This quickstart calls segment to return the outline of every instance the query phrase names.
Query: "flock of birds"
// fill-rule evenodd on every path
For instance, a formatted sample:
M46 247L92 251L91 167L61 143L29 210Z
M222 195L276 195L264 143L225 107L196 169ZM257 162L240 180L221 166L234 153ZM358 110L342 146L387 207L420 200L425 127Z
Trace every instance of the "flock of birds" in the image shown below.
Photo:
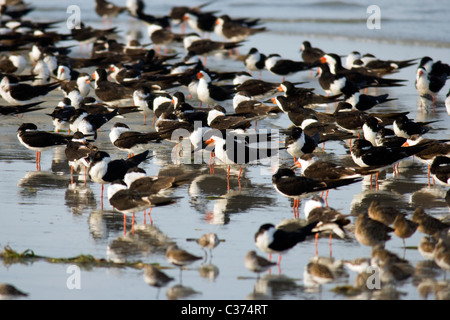
M156 16L145 13L145 3L139 0L127 1L127 6L121 7L103 0L96 0L95 12L106 21L124 12L146 24L152 49L135 40L127 44L117 42L117 27L97 29L82 24L65 35L50 30L57 22L33 22L24 17L33 9L20 0L7 0L2 9L0 77L0 95L9 105L0 106L1 114L21 115L45 109L41 105L47 94L60 91L65 96L52 112L46 112L54 125L54 132L40 130L34 123L24 122L17 130L18 141L27 148L36 151L36 164L39 171L41 151L63 145L73 174L79 173L102 186L108 185L107 195L110 205L126 217L148 209L149 218L152 207L172 204L178 200L166 193L192 180L193 174L170 176L148 176L140 165L151 158L150 151L155 144L165 140L181 145L183 141L173 133L183 129L192 146L189 152L210 153L212 164L218 159L228 167L228 180L231 167L239 167L238 181L243 166L285 151L295 159L292 164L279 167L272 177L273 187L284 196L293 200L294 223L276 225L268 223L258 229L254 238L257 248L266 254L279 254L279 262L272 262L251 250L245 258L245 267L259 274L281 263L281 256L302 241L324 234L344 239L349 233L350 217L328 206L326 198L312 195L361 181L363 176L374 175L377 183L379 171L398 166L399 161L413 156L427 164L434 181L450 187L450 141L425 138L433 122L416 122L407 116L408 112L372 113L368 109L392 100L387 94L369 95L366 89L403 86L406 80L383 77L418 64L415 86L419 95L435 103L450 74L450 65L427 57L403 61L383 60L354 51L341 62L341 56L314 47L306 40L302 45L301 61L285 59L279 54L264 54L254 47L245 55L238 55L239 47L252 36L267 31L259 19L235 18L203 10L209 3L195 7L174 7L168 16ZM389 253L383 246L393 234L405 240L417 230L430 236L427 241L433 244L433 258L443 270L450 270L449 225L418 208L410 219L398 209L384 206L374 201L367 212L359 214L354 225L354 236L361 244L374 247L371 261L348 262L349 267L360 270L374 263L393 278L411 276L407 262ZM283 147L259 147L276 137L256 131L257 120L279 115L288 117L293 125L281 132L286 136ZM353 166L323 159L315 150L322 142L349 140ZM111 143L129 157L114 159L95 144L103 125L121 119L112 126L109 136ZM221 72L208 65L206 57L217 54L242 61L245 71ZM166 252L167 261L181 268L204 258L170 245ZM319 83L326 95L285 79L295 73L317 70ZM149 264L144 275L150 284L161 288L173 279L154 266ZM70 57L71 48L58 45L67 40L93 44L89 58ZM151 129L146 132L135 131L125 123L126 115L141 112L145 126L153 118ZM220 242L216 234L207 234L197 242L212 251ZM326 277L328 270L317 262L308 269L314 277ZM263 70L280 77L280 83L262 81ZM336 105L334 113L315 111L317 105ZM307 198L304 219L298 219L300 199ZM173 33L171 25L188 24L192 32L183 27L181 33ZM224 40L216 42L206 35L214 32ZM30 74L23 74L30 62L33 66ZM447 97L445 104L450 113L450 101Z

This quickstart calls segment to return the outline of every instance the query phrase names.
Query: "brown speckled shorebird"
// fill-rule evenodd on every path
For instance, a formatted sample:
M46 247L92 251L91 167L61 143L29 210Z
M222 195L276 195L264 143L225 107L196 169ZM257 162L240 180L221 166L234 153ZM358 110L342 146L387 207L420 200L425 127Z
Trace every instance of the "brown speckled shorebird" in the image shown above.
M412 216L412 221L418 223L418 230L423 233L429 235L434 235L450 228L450 225L449 225L434 217L426 213L422 207L417 207Z
M414 234L418 227L418 223L415 222L408 219L407 219L405 214L398 214L395 218L393 224L394 231L395 235L402 239L404 248L405 246L405 239L410 237Z
M165 254L167 261L174 265L179 267L180 269L180 281L181 279L181 274L183 267L191 264L198 260L204 259L202 257L194 255L182 249L178 248L176 244L171 244L167 249Z
M441 237L439 239L436 245L434 259L435 263L446 272L450 270L450 248Z
M372 201L368 209L368 214L371 219L376 220L386 225L391 225L394 221L396 216L400 214L400 211L392 207L382 206L377 200L373 200L375 201Z
M390 233L395 230L376 220L370 218L367 213L360 213L357 218L355 222L355 236L358 242L364 245L369 246L381 245L384 246L385 242L391 239Z
M244 264L247 269L253 272L257 273L258 279L260 274L260 273L264 272L271 268L272 266L276 266L277 264L276 262L272 262L268 260L263 257L257 255L257 253L253 250L247 253L244 260Z
M24 297L28 296L28 294L21 291L14 286L10 284L5 283L1 283L0 286L0 299L13 299L17 298Z
M435 249L436 245L436 241L434 237L428 236L423 236L419 243L418 250L425 259L432 260L434 259Z
M205 263L207 259L207 254L206 249L210 250L209 251L210 259L212 259L212 250L218 246L220 242L219 238L217 234L212 232L210 232L202 235L200 238L196 239L189 238L187 241L194 241L202 247L205 251L205 261L204 259Z

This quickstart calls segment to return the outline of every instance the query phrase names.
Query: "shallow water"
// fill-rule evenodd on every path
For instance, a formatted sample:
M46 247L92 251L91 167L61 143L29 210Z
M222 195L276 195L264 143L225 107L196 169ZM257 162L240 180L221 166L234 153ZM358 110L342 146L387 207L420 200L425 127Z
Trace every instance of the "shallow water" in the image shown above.
M152 209L153 224L141 214L136 215L134 236L131 232L131 216L127 218L127 236L123 236L123 215L112 210L106 199L100 199L100 185L87 181L81 175L74 185L70 183L70 172L62 147L42 153L41 171L36 171L35 154L20 145L15 135L18 125L25 121L36 123L41 129L52 130L50 119L45 113L50 112L63 95L56 91L47 100L48 110L25 114L23 118L2 117L0 131L0 191L3 209L0 214L0 246L8 246L20 252L31 248L37 255L53 257L71 257L84 254L115 261L141 261L145 263L160 263L175 280L159 291L144 282L142 270L127 268L97 268L81 271L81 289L69 289L67 285L70 264L53 264L41 261L28 264L3 265L0 270L0 282L8 282L29 293L29 299L269 299L286 300L309 299L348 299L330 290L337 286L353 284L356 274L348 270L334 281L322 286L310 288L305 282L304 267L315 254L313 240L300 243L283 257L280 269L273 268L259 279L244 267L243 260L247 251L256 249L252 237L262 223L274 223L293 218L292 203L277 193L271 183L271 175L276 168L270 164L251 165L245 168L240 187L233 173L230 182L231 191L227 191L226 171L219 165L211 175L208 165L174 164L169 153L173 145L166 141L152 150L153 158L141 164L150 176L162 170L188 170L200 175L191 183L177 188L172 195L179 198L175 204ZM369 30L366 26L368 2L354 1L226 1L209 7L234 16L261 17L270 31L250 38L239 51L242 55L254 46L266 53L279 53L285 57L299 59L299 48L302 41L307 40L326 51L345 55L354 50L369 52L386 59L407 59L428 56L448 62L450 40L444 28L448 11L441 1L430 1L425 13L419 1L378 1L382 13L381 30ZM446 188L427 184L427 167L415 158L400 162L400 175L394 176L389 168L381 177L379 189L373 188L367 180L329 192L327 204L346 213L356 214L366 209L372 199L381 199L386 205L398 207L410 215L419 204L435 217L448 216L449 209L445 201ZM410 261L417 273L404 282L365 293L355 299L435 299L433 293L425 296L419 292L419 284L424 280L440 281L445 279L441 269L426 259L415 249L424 235L417 232L405 242L412 249L404 249L401 240L394 235L385 248ZM412 118L422 121L438 119L428 137L449 140L449 117L442 103L449 85L442 90L435 110L422 108L414 85L415 67L409 67L393 77L409 80L404 87L379 91L399 99L374 108L372 112L393 111L409 111ZM198 237L207 232L216 232L222 241L213 252L212 260L205 263L196 263L184 270L180 278L179 270L170 266L158 244L165 240L174 241L183 248L198 255L205 254L197 244L185 240ZM347 240L333 240L332 258L349 260L359 257L370 257L371 248L361 245L353 237ZM67 18L65 1L32 1L38 9L29 16L41 20L58 20ZM347 142L328 142L325 148L326 155L332 159L351 163ZM124 37L132 31L142 31L142 43L146 43L146 29L125 15L114 20ZM243 70L242 62L212 56L207 67L230 71ZM111 123L102 128L96 144L115 158L127 156L111 146L108 136ZM280 129L290 126L290 120L282 114L258 122L258 129ZM93 11L92 1L78 1L84 22L98 27L102 24ZM146 12L158 15L167 13L177 1L148 1ZM135 130L149 130L139 115L130 115L122 120ZM308 85L322 91L314 77L305 72L289 78L294 81L309 81ZM319 239L319 256L330 257L328 238ZM280 164L291 164L292 158L283 151L280 155ZM262 76L267 82L281 80L265 71ZM299 210L302 218L304 199ZM203 2L187 1L189 5ZM66 32L63 23L59 30ZM332 104L327 111L334 111Z

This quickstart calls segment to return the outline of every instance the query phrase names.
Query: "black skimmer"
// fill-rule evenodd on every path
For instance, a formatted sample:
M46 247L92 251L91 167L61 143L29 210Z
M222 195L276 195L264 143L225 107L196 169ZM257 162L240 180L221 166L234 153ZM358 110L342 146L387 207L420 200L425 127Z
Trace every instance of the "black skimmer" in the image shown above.
M212 83L211 77L204 71L197 72L198 81L197 94L198 99L202 102L209 106L214 106L228 100L232 99L233 95L235 92L234 87L233 89L228 87L216 85Z
M134 232L134 224L135 214L151 207L168 205L173 204L175 200L172 198L160 197L162 196L143 194L133 190L128 189L125 183L121 179L111 182L108 188L108 199L111 206L116 210L124 214L124 234L126 234L126 216L131 213L133 217L132 224L132 232Z
M8 102L13 105L22 105L32 103L37 99L42 98L50 92L54 90L59 86L58 82L40 85L32 85L25 83L19 83L15 78L8 75L4 75L0 83L0 93L3 98Z
M215 158L218 158L223 164L228 166L227 173L227 181L229 187L229 178L231 165L239 165L238 181L240 181L240 177L242 173L242 166L245 165L273 157L279 153L279 147L254 147L250 145L251 141L244 140L240 139L239 135L234 133L227 133L225 139L223 136L213 135L209 139L205 141L205 146L214 146L213 150Z
M319 122L324 123L330 123L334 122L334 118L333 114L330 114L316 111L310 108L305 108L299 104L294 102L289 102L287 97L281 95L271 99L273 103L277 105L283 112L287 114L292 123L296 126L300 127L305 119L310 116L315 116Z
M195 108L191 105L185 102L185 95L181 92L175 92L172 97L173 98L172 102L174 107L174 113L180 120L189 122L195 125L197 121L197 123L204 127L208 126L207 122L208 116L208 109L205 110L200 108Z
M394 166L398 162L411 156L425 149L426 145L422 145L407 147L396 147L374 146L368 141L364 139L356 139L350 149L353 161L360 167L372 167L380 169L389 166ZM378 179L378 172L377 174L377 181Z
M121 13L126 12L127 8L122 6L118 6L108 1L104 0L96 0L95 9L96 14L101 17L104 24L106 21L106 19L111 19L116 17Z
M301 61L296 61L282 58L279 54L271 54L267 56L265 62L265 66L268 71L275 75L283 77L283 82L285 79L285 77L289 76L301 71L309 70L313 68L318 65L313 63L309 63Z
M374 55L370 54L365 54L358 57L355 56L356 59L350 64L351 60L346 62L347 69L358 68L364 68L365 72L381 77L385 75L390 74L397 72L401 69L414 65L416 62L417 58L413 59L403 60L385 60L377 59Z
M132 131L129 126L121 122L116 122L112 127L109 136L111 143L120 150L127 152L129 156L143 152L150 149L153 143L160 142L162 139L160 133L156 132L145 132Z
M311 235L315 233L313 230L319 221L316 221L292 231L285 230L281 228L277 228L275 225L268 223L261 225L254 237L255 245L262 251L269 254L279 254L278 265L281 263L281 255L285 254L299 243L304 241Z
M128 100L132 99L133 92L134 92L133 88L127 87L107 80L107 74L105 70L100 68L96 69L92 76L95 81L94 87L96 96L102 101L106 103L116 103L121 101Z
M82 97L87 97L91 89L90 80L90 75L84 72L83 73L79 73L78 78L77 76L76 80L71 80L62 82L60 86L61 90L65 92L66 96L71 92L76 89L77 89ZM60 66L59 69L64 70L68 67L62 66Z
M12 114L17 115L25 113L44 109L41 107L35 107L39 105L44 102L42 101L38 102L37 102L24 105L12 106L8 105L0 106L0 114L3 115L8 115Z
M218 17L215 23L216 23L214 30L216 34L225 39L232 42L245 40L249 37L258 33L266 31L266 27L260 27L256 28L252 26L250 26L246 23L241 21L231 19L228 15L223 15Z
M259 52L258 48L252 47L244 58L244 64L246 69L251 73L255 71L259 71L261 77L262 72L265 68L265 64L266 56L265 54Z
M379 119L374 116L369 115L362 127L363 131L363 135L364 139L370 142L374 146L397 147L401 147L407 140L406 138L397 136L393 130L386 127L380 123L382 119Z
M251 126L251 122L253 119L242 115L233 113L229 115L225 113L224 109L218 106L216 106L208 111L207 123L209 127L222 131L226 130L235 129L243 129L243 130L247 129Z
M63 98L58 104L52 112L52 113L46 115L51 116L54 127L54 131L58 133L62 130L69 130L70 119L75 113L75 107L71 105L71 100L68 98Z
M25 58L21 55L15 54L14 54L7 56L3 56L0 60L0 72L6 73L21 74L22 72L25 68L27 64L27 62Z
M294 199L293 211L297 214L300 199L314 193L336 188L357 182L362 179L358 177L354 178L331 180L326 181L322 180L309 178L304 176L297 176L294 170L289 168L279 168L276 173L272 177L272 183L277 191L284 196L289 198Z
M340 130L335 123L323 122L319 121L316 115L312 114L306 114L303 120L299 126L307 136L314 137L318 134L318 139L319 143L324 143L327 141L341 141L345 139L349 139L354 138L354 134ZM287 128L289 129L283 130L285 134L290 134L291 129Z
M301 173L306 177L314 179L318 179L324 181L332 180L349 179L360 177L364 175L372 174L376 173L376 171L363 168L341 165L331 161L322 160L318 158L318 157L311 153L307 153L298 158L299 163L301 168Z
M321 57L319 61L323 64L327 63L329 67L330 72L335 75L343 75L349 80L356 84L358 88L373 87L389 87L402 86L403 84L399 83L407 80L396 79L392 79L382 78L374 75L366 74L358 71L358 69L354 69L350 70L346 69L342 66L341 58L337 54L329 53Z
M75 110L69 121L70 123L70 130L73 132L79 131L88 136L93 136L96 140L98 130L105 124L118 115L119 109L115 108L111 111L105 114L99 113L88 113L84 108L80 108Z
M158 54L162 46L166 47L165 48L165 54L168 50L168 46L174 43L182 43L183 41L184 35L175 33L165 28L159 24L153 23L147 25L147 29L150 39L154 45L158 47Z
M150 89L146 86L139 86L141 87L136 88L133 93L133 105L139 108L142 113L143 113L144 119L144 125L146 125L146 120L148 116L154 116L153 107L153 100L155 96L152 93Z
M286 150L290 155L294 157L294 163L296 160L296 158L300 158L302 155L312 153L316 148L319 142L320 137L319 133L312 137L307 135L306 135L301 127L294 126L291 131L289 135L286 136L285 143Z
M242 92L237 92L233 99L233 108L236 114L244 114L251 117L262 116L270 114L276 114L282 111L277 106L267 105L259 101L252 98L251 95L244 91Z
M309 107L320 104L337 103L335 102L341 101L340 94L332 96L324 96L314 93L314 89L308 88L295 87L294 83L287 81L283 81L279 86L279 91L283 91L289 102L290 101L293 101L305 107Z
M172 23L176 25L177 25L181 24L184 20L184 15L187 13L191 13L198 14L203 12L202 9L206 6L213 2L214 1L210 1L199 5L190 7L186 6L176 6L172 7L169 14L169 18L170 18ZM212 12L207 12L210 13L214 13Z
M345 102L349 103L356 109L361 111L365 111L370 109L380 104L391 101L397 100L397 98L388 98L390 94L385 94L374 96L361 93L357 88L353 87L353 88L343 88Z
M102 191L101 196L103 199L103 194L104 184L108 184L114 181L119 179L123 179L129 168L135 167L151 157L148 157L149 152L148 150L127 159L118 159L112 160L110 156L107 152L103 151L98 151L91 155L89 161L88 174L90 178L93 182L101 184L101 189Z
M196 54L196 55L205 57L219 53L224 52L227 50L232 50L241 46L243 42L225 42L215 41L208 39L202 39L198 34L194 33L190 33L185 36L183 40L184 48L189 52Z
M244 264L247 269L253 272L257 273L257 274L259 278L259 274L264 272L268 270L272 267L277 265L277 263L276 262L272 262L258 255L257 255L256 251L252 250L246 254L246 255L244 259Z
M17 136L20 143L28 149L36 151L36 164L39 171L40 168L41 152L57 146L66 145L70 141L71 136L39 130L35 124L31 123L24 123L19 126L17 132Z
M236 76L232 83L236 85L236 91L239 92L239 91L244 92L251 96L253 99L260 100L266 99L276 94L279 90L280 83L270 82L258 79L254 79L251 75L246 72L241 72L236 74Z
M396 135L400 137L409 138L414 135L423 135L433 129L428 125L439 121L437 120L425 122L416 122L413 120L408 118L407 115L400 115L393 121L393 129Z
M322 232L329 230L330 232L329 236L330 240L330 254L331 252L331 245L332 237L333 233L341 238L345 238L346 234L344 227L350 223L349 215L345 215L335 209L328 206L323 198L315 195L305 203L304 213L308 224L318 220L315 230ZM317 254L317 242L319 234L320 233L316 233L316 256Z
M304 41L301 46L300 51L302 52L301 54L302 60L309 63L313 63L319 60L322 56L326 54L322 49L316 47L312 47L310 42L308 41Z
M381 222L372 219L368 216L367 211L359 214L355 222L355 237L359 243L364 245L373 247L379 245L384 246L387 241L391 239L390 233L394 232L394 229L388 226Z
M321 64L318 68L319 79L319 83L321 87L327 95L335 95L344 94L344 92L353 92L360 89L355 83L347 79L345 75L339 74L335 74L331 73L330 68L328 64Z
M214 12L186 12L182 17L182 21L187 23L191 29L202 34L208 34L215 31L214 29L217 18L214 14Z
M428 179L430 176L430 170L434 159L438 156L450 156L450 140L425 139L420 135L415 135L406 140L404 146L412 146L420 144L426 144L427 146L425 149L415 154L415 155L421 162L425 163L428 167Z
M436 181L442 185L446 186L450 186L450 157L446 156L439 156L435 157L432 163L430 168L430 172L432 176Z
M65 150L65 154L71 168L71 181L73 184L73 172L78 171L81 167L85 167L85 179L86 176L89 158L93 155L94 152L98 151L98 148L87 140L83 133L78 131L73 134L72 138L67 144Z
M431 96L434 104L437 95L441 89L445 86L446 81L450 76L450 65L443 63L439 60L439 61L434 62L432 58L425 56L421 60L417 69L415 85L418 92L422 96Z

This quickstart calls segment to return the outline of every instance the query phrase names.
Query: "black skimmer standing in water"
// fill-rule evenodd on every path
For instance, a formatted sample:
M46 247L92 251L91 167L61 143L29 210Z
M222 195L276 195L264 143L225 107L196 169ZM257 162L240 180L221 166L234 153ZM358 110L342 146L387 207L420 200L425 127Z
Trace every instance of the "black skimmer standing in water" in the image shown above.
M93 182L101 184L101 197L103 200L103 194L104 184L108 184L114 181L119 179L123 179L126 173L130 168L135 167L142 163L142 162L150 158L148 156L149 152L148 150L144 152L136 155L127 159L118 159L112 160L110 156L107 152L103 151L97 151L90 157L89 161L88 174L90 178Z
M236 85L236 91L244 92L248 94L251 98L257 100L261 100L269 98L275 95L279 90L279 83L272 82L268 82L263 80L253 78L249 73L245 72L238 72L233 80L233 84Z
M14 106L8 105L0 106L0 115L8 115L12 114L17 115L44 109L41 107L36 107L45 101L39 101L41 102L30 103L30 104Z
M289 135L286 136L285 143L286 150L290 155L294 157L294 162L303 155L311 153L315 150L319 142L320 136L319 134L314 135L316 136L311 137L305 134L301 127L294 126L291 131Z
M188 52L193 53L199 56L203 56L204 60L203 65L207 66L206 65L206 59L207 57L218 53L222 53L228 50L232 50L242 45L242 42L225 42L215 41L208 39L203 39L197 34L191 34L186 34L183 40L184 47Z
M103 27L105 24L108 18L109 23L111 23L111 19L116 17L121 13L126 11L127 9L126 7L120 6L115 5L115 4L105 0L96 0L95 9L95 13L102 18Z
M232 20L228 15L223 15L217 18L215 27L214 32L221 37L231 42L242 41L253 35L266 31L266 27L254 27L246 25L241 22L236 20Z
M325 53L322 49L316 47L312 47L311 43L308 41L304 41L301 46L300 50L303 61L310 63L314 63L318 61Z
M259 72L259 78L261 78L262 74L262 70L266 69L265 68L265 65L266 55L260 52L257 48L253 47L254 48L251 48L247 54L244 59L244 64L246 69L251 73L256 71Z
M198 81L197 94L199 100L209 106L214 106L222 103L226 101L232 99L235 92L235 90L230 88L213 84L210 76L204 71L197 72Z
M269 262L270 260L271 254L279 254L278 265L280 265L282 254L285 254L299 243L305 241L307 237L316 233L312 230L317 226L318 221L316 221L292 231L285 230L281 228L277 228L274 224L268 223L261 225L254 237L255 244L261 251L269 254Z
M300 199L306 197L311 194L351 184L362 180L358 177L345 179L324 180L314 179L303 176L297 176L294 170L289 168L279 168L276 173L272 177L272 183L277 191L284 196L289 198L294 199L293 211L295 216L298 216L298 210Z
M416 122L406 116L408 115L400 115L393 121L393 129L396 135L408 139L415 135L423 135L431 130L430 124L437 122L438 120L431 121L425 122Z
M102 101L106 103L117 103L126 100L132 99L134 90L130 87L126 87L124 86L107 80L107 72L103 69L99 68L95 70L92 76L95 81L94 87L96 96Z
M69 142L71 136L39 130L35 124L31 123L24 123L19 126L17 132L17 136L20 143L28 149L36 151L36 166L39 171L40 169L41 152L58 146L65 145Z
M439 61L434 62L432 58L425 56L421 60L417 69L416 74L415 86L420 96L431 97L433 101L433 106L435 103L436 97L439 92L445 85L447 80L450 76L450 65L443 63L439 60Z
M189 12L185 12L180 20L184 23L187 23L191 29L209 38L210 33L214 32L215 23L217 19L213 12Z
M229 133L224 139L222 136L214 135L204 143L208 146L213 144L214 148L214 154L223 164L228 165L227 176L228 187L229 185L230 166L236 164L240 166L238 177L239 182L242 171L242 166L250 163L259 161L259 160L271 158L279 153L279 147L275 148L265 147L263 148L251 146L245 139L240 139L238 134Z
M233 108L236 114L244 114L248 116L254 117L259 116L264 116L270 114L276 114L282 111L277 106L267 105L257 100L253 99L247 92L243 91L244 92L237 92L233 99Z
M182 43L183 41L184 35L171 32L171 31L157 23L147 24L147 30L150 38L152 42L157 48L157 53L161 53L161 47L165 47L163 55L167 53L170 45L174 43Z
M127 152L129 157L134 155L145 151L150 149L153 143L160 142L162 139L160 133L156 132L145 132L132 131L129 126L121 122L116 122L112 127L109 136L111 143L120 150Z
M391 148L383 146L374 146L368 141L364 139L356 139L353 144L350 150L353 161L360 167L371 167L381 169L390 166L394 166L398 162L411 156L425 149L427 144L408 147L395 147ZM378 182L378 172L376 180Z
M73 175L74 171L78 171L80 167L85 167L85 181L86 183L87 169L90 156L92 156L94 152L98 151L98 148L94 145L88 142L84 134L78 131L73 134L72 138L67 144L65 150L65 154L67 158L69 164L71 168L71 182L73 185Z
M54 131L59 134L59 131L67 129L70 133L69 123L70 125L70 119L75 113L75 107L71 105L71 100L68 98L63 98L58 104L52 112L52 113L46 115L51 116L54 127Z
M450 156L450 140L425 139L420 135L414 135L405 141L404 146L412 146L425 143L427 146L425 149L415 154L415 155L421 162L425 163L428 167L428 180L430 177L430 170L434 159L438 156ZM430 180L428 183L430 184Z
M282 58L279 54L271 54L267 56L265 62L265 66L267 70L273 74L278 76L282 76L282 81L284 81L286 76L290 76L297 73L297 72L309 70L313 68L318 65L313 63L309 63L301 61L296 61Z
M107 192L110 205L116 210L124 214L124 236L126 233L126 216L131 213L133 218L132 223L132 232L134 232L134 226L135 214L148 208L154 206L168 205L174 203L174 199L145 194L128 189L125 183L121 180L114 180L109 186Z
M374 174L378 171L375 170L364 168L341 165L331 161L322 160L317 157L312 153L307 153L298 158L296 165L301 167L301 174L309 178L316 179L327 182L328 181L350 179L361 177L370 174ZM326 201L326 195L325 198Z
M431 166L430 168L430 172L433 177L436 181L442 185L446 186L450 186L450 157L446 156L437 156L433 161Z
M80 108L75 110L69 121L70 123L70 129L73 132L79 131L88 136L93 136L96 140L98 130L117 115L119 110L116 108L109 112L104 114L100 113L88 113L84 108Z
M311 223L318 220L315 230L323 232L328 230L330 232L329 237L330 253L331 257L331 245L333 233L334 234L338 235L341 239L346 237L346 230L343 228L350 223L349 215L345 215L338 211L328 206L323 198L315 195L305 203L304 211L305 217L308 223ZM318 252L317 249L317 244L319 233L316 233L316 257Z
M15 78L8 75L4 75L0 83L0 93L3 99L13 105L22 105L31 103L36 102L36 99L42 98L52 91L56 89L59 85L59 83L52 83L40 85L33 85L25 83L19 83Z

